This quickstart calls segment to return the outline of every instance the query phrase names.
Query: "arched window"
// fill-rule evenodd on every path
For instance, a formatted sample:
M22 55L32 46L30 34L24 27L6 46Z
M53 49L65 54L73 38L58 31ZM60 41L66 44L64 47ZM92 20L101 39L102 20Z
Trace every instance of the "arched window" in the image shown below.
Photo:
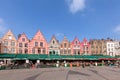
M53 49L53 54L55 54L55 51Z
M49 51L49 54L52 54L52 51Z
M78 54L80 54L80 51L78 51Z

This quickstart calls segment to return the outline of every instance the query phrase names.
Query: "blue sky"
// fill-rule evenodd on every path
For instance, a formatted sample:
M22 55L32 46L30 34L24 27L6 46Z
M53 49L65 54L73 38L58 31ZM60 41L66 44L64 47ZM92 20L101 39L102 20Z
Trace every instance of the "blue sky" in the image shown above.
M97 39L106 38L108 37L116 39L120 39L120 0L0 0L0 36L1 36L9 29L11 29L14 33L16 37L20 33L25 32L29 39L30 39L34 36L39 28L44 35L48 42L54 33L58 39L60 40L64 38L63 37L65 34L69 40L72 41L76 35L81 41L82 41L85 36L88 39Z

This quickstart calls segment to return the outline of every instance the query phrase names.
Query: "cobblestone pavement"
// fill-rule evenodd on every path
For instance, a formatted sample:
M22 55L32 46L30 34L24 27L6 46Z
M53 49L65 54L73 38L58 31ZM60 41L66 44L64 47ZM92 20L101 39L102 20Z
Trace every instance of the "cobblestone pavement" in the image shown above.
M9 70L1 70L0 73L0 80L119 80L120 78L120 68L110 67L91 67L93 68L88 67L84 68L77 67L75 68L47 68L31 69L25 69Z

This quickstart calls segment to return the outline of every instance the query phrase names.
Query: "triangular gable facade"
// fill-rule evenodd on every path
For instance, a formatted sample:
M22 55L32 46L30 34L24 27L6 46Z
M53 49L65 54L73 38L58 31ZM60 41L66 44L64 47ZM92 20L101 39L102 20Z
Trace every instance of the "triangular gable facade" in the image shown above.
M8 40L8 39L12 40L16 40L16 39L12 31L10 29L2 38L2 40Z
M65 36L64 37L64 38L60 45L60 54L67 55L67 54L71 54L71 49L70 40L69 42Z
M48 54L48 45L46 40L43 35L40 31L39 29L37 32L30 42L30 53L39 54Z
M55 36L53 35L50 41L49 46L49 54L60 54L59 45L59 43Z
M81 44L82 50L82 54L89 55L90 51L90 44L86 38L84 38Z
M82 53L81 52L81 44L78 38L76 36L73 41L71 43L71 53L74 55Z
M29 50L29 40L25 33L23 33L19 35L18 40L18 48L17 46L18 50L17 52L20 53L25 54L23 53L28 54Z
M2 38L2 42L1 46L2 44L1 52L4 53L14 53L12 54L17 53L17 41L12 31L10 29Z

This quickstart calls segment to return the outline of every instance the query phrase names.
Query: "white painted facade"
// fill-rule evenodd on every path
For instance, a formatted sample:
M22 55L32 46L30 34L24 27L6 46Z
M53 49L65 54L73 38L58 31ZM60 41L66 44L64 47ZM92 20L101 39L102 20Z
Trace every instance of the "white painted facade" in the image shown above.
M120 55L120 41L114 41L115 53L115 55Z
M113 56L117 55L115 53L115 47L114 42L110 41L112 42L107 42L106 46L107 44L107 55Z
M56 38L57 37L53 36L49 44L49 54L60 54L60 48L59 43Z

